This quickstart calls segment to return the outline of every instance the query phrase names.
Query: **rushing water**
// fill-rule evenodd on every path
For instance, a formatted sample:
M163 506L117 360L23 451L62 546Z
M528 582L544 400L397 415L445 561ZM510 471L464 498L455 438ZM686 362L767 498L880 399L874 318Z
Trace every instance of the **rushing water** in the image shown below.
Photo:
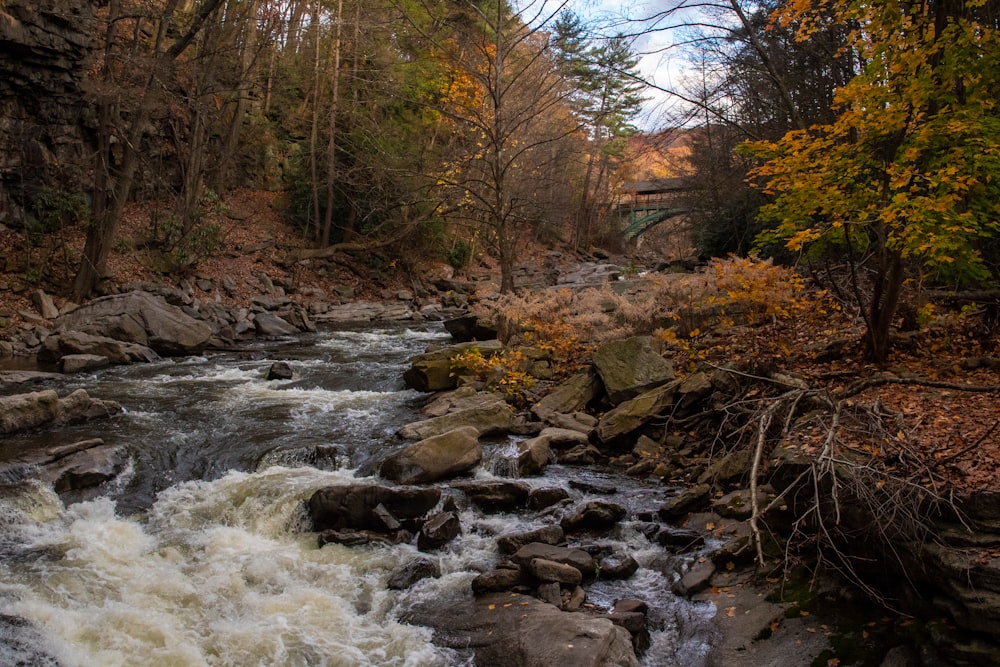
M392 571L419 554L413 546L347 548L336 544L320 548L306 527L302 504L317 488L365 479L376 461L399 444L393 434L402 424L415 419L422 397L401 385L406 359L447 336L438 328L386 327L322 332L252 350L124 367L68 378L58 387L60 394L81 386L94 396L119 401L126 411L112 420L11 438L0 444L0 455L31 446L61 444L92 437L127 446L133 461L128 473L96 499L67 506L49 489L33 483L0 489L0 664L117 665L459 665L468 658L434 646L431 630L397 621L408 607L429 598L440 604L470 595L470 579L496 562L495 535L542 525L538 516L485 516L468 509L462 515L464 534L439 552L443 575L402 592L386 591L385 582ZM679 600L669 593L671 557L627 523L610 541L644 566L628 582L602 582L588 588L588 601L603 607L624 596L650 601L653 645L642 661L647 666L700 665L706 646L697 636L709 611ZM627 503L633 512L650 511L664 501L662 488L610 477L594 471L553 466L541 483L566 485L575 476L613 484L623 491L607 499ZM476 475L487 478L504 473L508 442L487 443L488 461ZM265 380L267 369L276 360L287 360L296 373L292 381Z

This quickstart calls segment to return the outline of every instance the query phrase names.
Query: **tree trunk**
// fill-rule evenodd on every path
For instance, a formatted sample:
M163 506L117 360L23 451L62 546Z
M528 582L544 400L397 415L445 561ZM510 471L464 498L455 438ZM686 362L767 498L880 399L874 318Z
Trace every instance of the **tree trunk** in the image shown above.
M888 261L888 265L883 275L877 281L870 306L869 324L866 333L866 357L876 363L882 363L886 361L891 350L890 336L892 325L899 303L905 276L904 262L898 253L892 251Z
M128 119L126 135L121 143L121 163L116 166L111 154L112 138L118 127L127 124L119 116L115 96L123 93L119 89L111 93L102 90L98 99L98 148L95 164L94 203L80 267L74 279L73 296L80 302L92 293L106 273L107 262L124 209L130 197L139 163L141 144L158 98L154 93L154 86L168 64L179 56L191 43L223 0L205 0L184 34L164 50L164 46L178 0L170 0L163 11L154 44L152 63L141 90L136 91L140 103ZM115 89L111 51L117 39L116 25L122 13L121 0L112 0L109 7L106 57L102 72L102 82L107 89Z
M341 38L342 34L342 16L343 4L342 0L338 0L335 20L336 24L334 46L334 55L331 98L329 117L328 134L326 188L326 208L320 242L321 246L329 245L333 217L336 173L336 132L339 107L338 101L339 91Z

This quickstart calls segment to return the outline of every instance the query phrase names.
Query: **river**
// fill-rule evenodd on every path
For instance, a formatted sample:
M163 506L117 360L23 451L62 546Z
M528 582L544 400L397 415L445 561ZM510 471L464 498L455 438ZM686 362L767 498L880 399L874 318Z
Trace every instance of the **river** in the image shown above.
M462 512L463 535L438 552L443 575L402 592L385 590L390 573L420 553L411 545L349 548L335 544L317 548L315 535L308 531L302 502L320 487L371 478L375 463L401 444L393 435L401 425L417 418L423 396L402 386L407 358L449 338L439 325L394 325L328 329L287 341L260 343L243 350L122 367L68 377L55 386L61 395L80 386L96 397L120 402L125 412L111 420L10 437L0 444L0 453L97 437L129 447L130 469L95 499L66 505L49 489L33 483L0 488L0 664L91 666L137 665L444 666L469 664L469 656L436 646L430 629L399 622L406 610L429 599L441 605L469 596L471 579L497 562L495 535L540 526L545 519L532 514L484 516L472 509ZM626 521L608 541L640 562L640 571L626 582L598 582L588 587L588 601L602 608L625 596L649 601L652 645L642 659L642 665L695 667L705 662L707 623L713 610L676 598L669 589L678 559L645 538L637 522ZM587 495L568 486L573 479L616 485L619 493L605 498L628 505L631 515L653 512L665 499L665 488L591 469L550 466L543 483L564 485L577 500ZM507 475L512 439L485 442L486 456L477 478ZM265 380L268 368L275 360L287 361L296 373L292 381Z

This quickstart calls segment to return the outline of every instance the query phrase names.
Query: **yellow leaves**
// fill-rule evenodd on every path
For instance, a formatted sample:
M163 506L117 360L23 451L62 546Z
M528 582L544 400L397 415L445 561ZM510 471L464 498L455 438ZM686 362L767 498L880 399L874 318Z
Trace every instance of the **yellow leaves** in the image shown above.
M816 228L808 228L798 232L790 237L786 242L786 247L793 252L797 252L803 249L804 246L819 239L822 235L821 231Z

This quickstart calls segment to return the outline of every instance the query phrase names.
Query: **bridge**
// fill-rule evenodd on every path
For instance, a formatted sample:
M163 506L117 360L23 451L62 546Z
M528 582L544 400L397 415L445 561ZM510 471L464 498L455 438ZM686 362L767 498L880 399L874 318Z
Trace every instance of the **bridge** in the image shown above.
M621 188L628 198L616 208L624 224L623 235L628 239L635 239L654 226L666 220L689 213L689 208L678 205L678 194L691 190L688 178L678 177L635 182L626 184Z

